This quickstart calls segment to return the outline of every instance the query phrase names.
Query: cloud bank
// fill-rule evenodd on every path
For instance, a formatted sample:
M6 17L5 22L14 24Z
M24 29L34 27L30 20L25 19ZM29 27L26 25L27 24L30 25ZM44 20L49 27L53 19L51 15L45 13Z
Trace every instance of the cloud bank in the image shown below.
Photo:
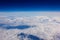
M48 17L48 16L34 16L34 17L31 16L31 17L7 17L7 16L0 16L0 40L36 40L34 39L34 36L36 36L36 38L39 38L39 40L41 39L41 40L44 39L44 40L60 40L60 38L59 38L60 36L59 34L60 34L60 17ZM25 38L22 37L22 39L21 39L21 36L20 35L18 36L18 34L20 34L23 33L26 34ZM28 38L29 35L32 35L33 36L33 39L31 39L30 37ZM23 36L24 36L24 35ZM37 40L37 39L36 39Z

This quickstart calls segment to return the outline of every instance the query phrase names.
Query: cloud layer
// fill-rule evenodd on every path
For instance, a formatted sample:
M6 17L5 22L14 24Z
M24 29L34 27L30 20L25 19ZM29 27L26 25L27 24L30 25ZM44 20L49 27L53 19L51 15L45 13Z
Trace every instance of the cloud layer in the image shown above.
M17 35L21 33L29 34L32 35L36 36L40 38L43 38L45 40L60 40L60 38L56 37L59 35L60 37L59 33L60 35L60 30L59 32L60 28L59 30L60 26L60 17L53 17L41 16L27 17L12 17L0 16L0 40L9 40L7 39L12 40L19 40L20 39ZM24 40L28 40L28 37L27 39L25 38ZM22 31L21 29L22 27Z

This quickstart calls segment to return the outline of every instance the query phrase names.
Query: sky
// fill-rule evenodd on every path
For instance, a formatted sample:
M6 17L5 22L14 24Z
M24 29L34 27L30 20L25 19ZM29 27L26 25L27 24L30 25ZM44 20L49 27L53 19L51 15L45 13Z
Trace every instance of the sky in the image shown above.
M60 11L60 1L58 0L1 0L0 3L0 11Z
M60 1L59 0L0 0L0 15L5 15L5 16L13 15L13 16L31 16L31 15L33 16L36 15L37 16L37 15L43 15L44 16L44 15L52 15L52 16L57 14L57 17L60 13L57 14L57 12L60 12ZM47 13L41 13L41 12L48 12L48 14ZM49 14L51 12L52 12L51 14ZM52 13L54 13L52 14ZM16 14L14 15L14 14ZM2 13L1 12L2 12ZM3 12L4 12L4 13ZM55 12L56 12L56 13ZM55 13L55 14L54 14Z
M0 12L0 16L4 16L17 17L23 17L36 16L52 16L50 17L59 16L60 18L60 12L56 12L52 11L54 12L50 11L25 11L27 12L24 11L22 12Z

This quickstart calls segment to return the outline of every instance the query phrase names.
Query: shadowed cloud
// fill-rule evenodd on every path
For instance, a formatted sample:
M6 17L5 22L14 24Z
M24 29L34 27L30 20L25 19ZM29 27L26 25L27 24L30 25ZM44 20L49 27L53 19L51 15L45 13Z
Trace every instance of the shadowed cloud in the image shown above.
M34 35L30 34L21 33L16 36L21 37L20 39L23 40L26 38L29 40L45 40L42 38L40 38Z
M26 25L20 25L18 26L9 26L3 27L1 28L10 29L26 29L34 26ZM3 24L0 25L1 27Z

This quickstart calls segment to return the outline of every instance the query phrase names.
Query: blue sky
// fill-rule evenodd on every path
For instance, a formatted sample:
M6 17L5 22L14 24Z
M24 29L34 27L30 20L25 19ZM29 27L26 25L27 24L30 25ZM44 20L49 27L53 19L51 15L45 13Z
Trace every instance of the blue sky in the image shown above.
M52 15L52 16L57 14L57 17L60 13L57 14L57 12L60 12L60 1L59 0L0 0L0 15L4 15L4 16L39 16L39 15ZM40 12L48 12L48 14L47 13L40 13ZM4 12L4 13L1 13L1 12ZM55 14L53 12L56 12ZM49 13L52 12L51 14ZM52 14L53 14L53 15Z
M0 3L0 11L9 11L7 12L14 11L60 11L60 1L58 0L1 0Z

